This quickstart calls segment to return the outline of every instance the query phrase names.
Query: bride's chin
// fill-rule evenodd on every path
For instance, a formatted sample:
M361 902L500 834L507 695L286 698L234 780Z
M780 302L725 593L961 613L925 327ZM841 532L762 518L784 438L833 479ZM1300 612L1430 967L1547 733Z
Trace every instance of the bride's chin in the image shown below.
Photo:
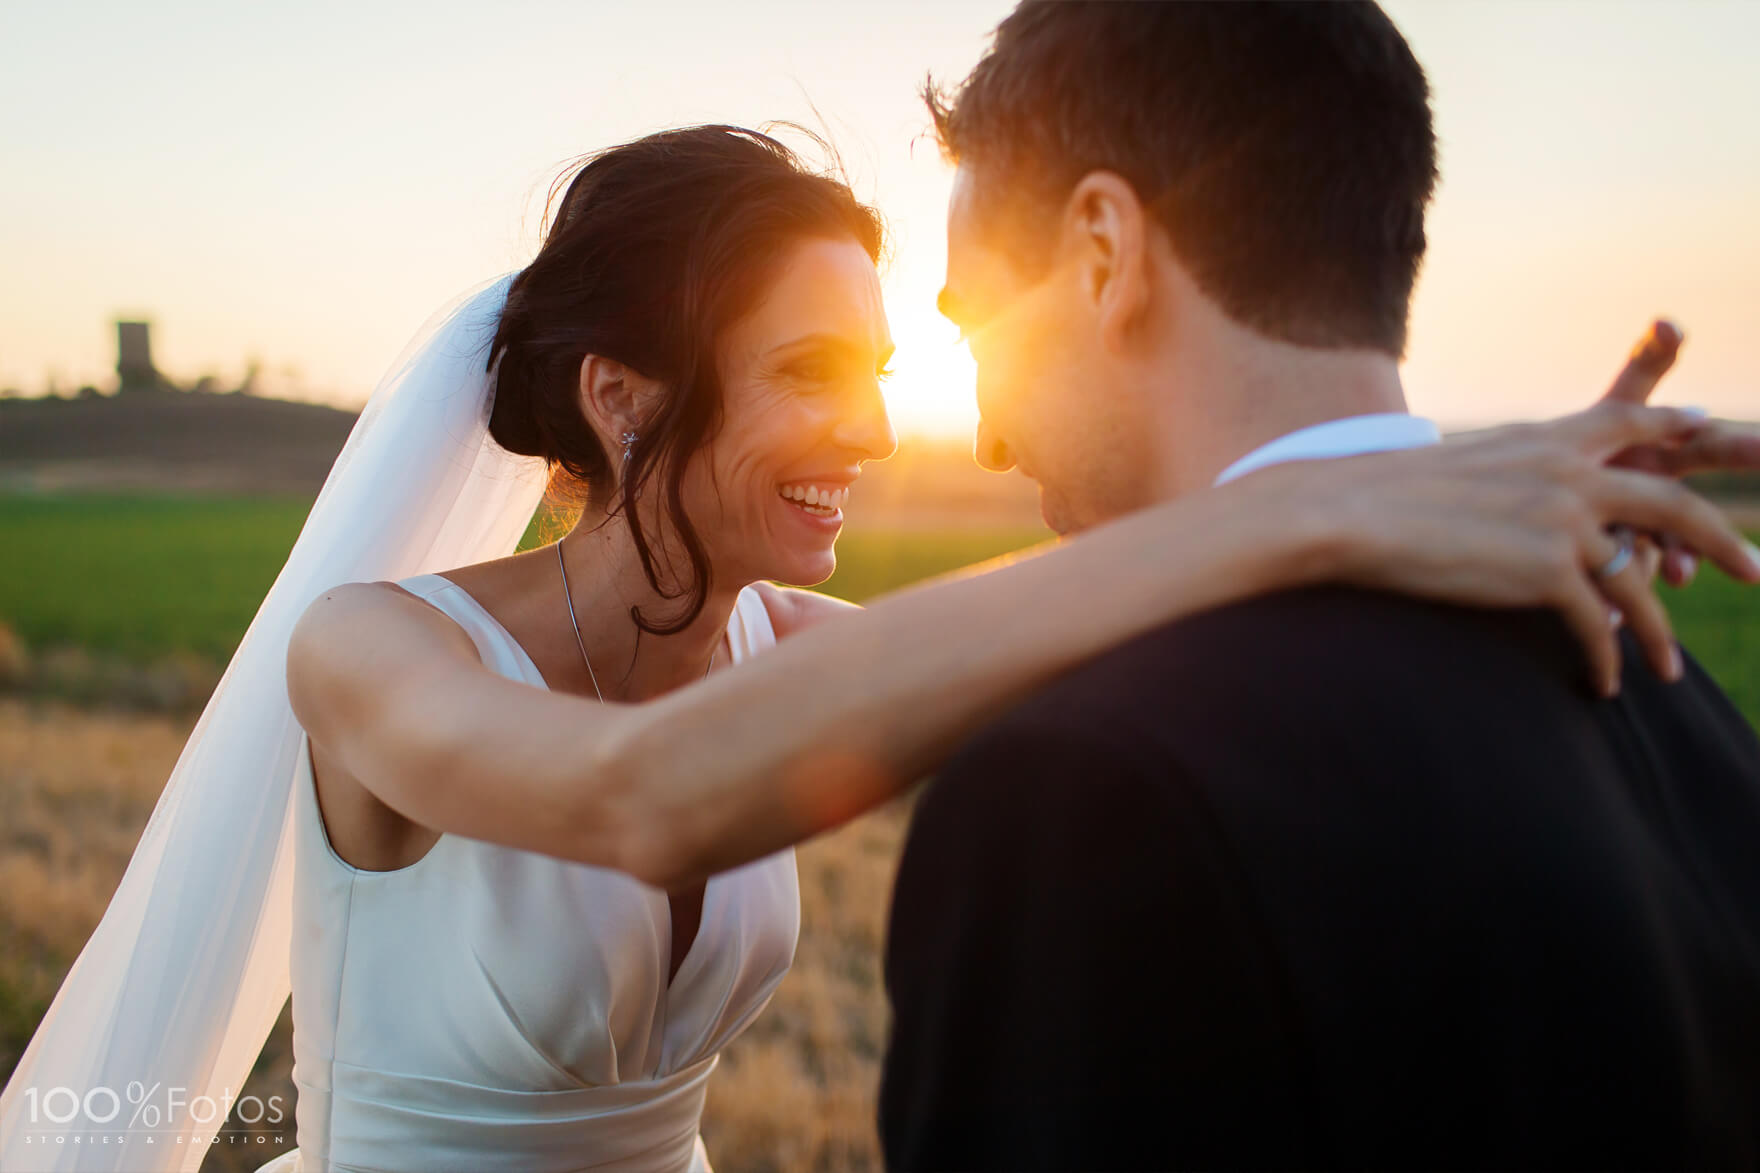
M809 551L790 551L780 558L774 560L773 572L763 576L773 581L789 586L805 588L817 586L830 578L837 567L834 549L828 546L821 550Z

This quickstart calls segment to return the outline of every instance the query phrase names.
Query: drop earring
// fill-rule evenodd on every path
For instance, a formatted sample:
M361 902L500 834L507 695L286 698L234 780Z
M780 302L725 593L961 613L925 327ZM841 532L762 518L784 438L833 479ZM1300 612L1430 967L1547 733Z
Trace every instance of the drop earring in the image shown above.
M620 435L622 447L622 462L626 466L630 458L632 448L639 438L636 432L627 430Z

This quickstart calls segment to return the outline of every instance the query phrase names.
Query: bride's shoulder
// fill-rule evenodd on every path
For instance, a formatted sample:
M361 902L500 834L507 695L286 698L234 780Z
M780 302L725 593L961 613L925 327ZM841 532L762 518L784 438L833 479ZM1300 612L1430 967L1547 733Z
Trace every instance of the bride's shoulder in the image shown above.
M850 614L861 609L858 605L819 592L780 585L767 581L760 581L751 586L764 604L777 640L782 639L823 622Z
M338 624L350 626L374 621L389 614L443 613L424 596L431 592L420 589L422 584L385 581L356 581L337 584L323 591L308 604L299 621L299 627L310 629L314 627L328 628ZM444 585L444 581L433 575L438 585Z
M475 645L461 626L428 599L393 582L346 582L327 589L309 603L296 622L289 639L288 664L290 683L308 669L369 659L387 663L397 659L393 651L409 657L420 656L437 645L453 656L479 660Z

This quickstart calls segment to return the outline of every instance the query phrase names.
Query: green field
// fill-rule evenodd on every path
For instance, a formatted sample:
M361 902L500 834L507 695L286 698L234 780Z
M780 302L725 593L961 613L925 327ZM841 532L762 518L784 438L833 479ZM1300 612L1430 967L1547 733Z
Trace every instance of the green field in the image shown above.
M0 576L0 620L34 649L70 644L143 662L177 652L191 652L221 664L231 655L298 533L309 503L305 500L71 496L56 497L0 496L0 544L8 568ZM862 532L858 525L839 541L839 570L825 589L857 601L910 582L1034 543L1044 536L1036 532ZM1664 591L1682 641L1726 687L1751 720L1760 725L1760 599L1712 571L1684 592Z
M311 503L309 499L245 499L0 495L0 545L8 567L0 577L0 618L32 647L74 644L142 661L182 649L222 661L230 657L289 552Z

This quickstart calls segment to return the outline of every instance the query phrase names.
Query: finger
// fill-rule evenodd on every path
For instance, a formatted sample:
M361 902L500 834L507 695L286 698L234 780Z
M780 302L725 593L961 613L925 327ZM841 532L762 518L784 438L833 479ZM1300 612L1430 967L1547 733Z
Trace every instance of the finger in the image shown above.
M1669 408L1637 405L1616 400L1604 400L1592 408L1540 428L1556 428L1568 442L1574 442L1582 453L1599 464L1632 448L1650 445L1680 444L1707 425L1705 413L1697 408Z
M1607 463L1615 467L1628 468L1657 475L1670 475L1668 453L1670 449L1662 445L1643 445L1629 448L1616 454Z
M1681 672L1679 652L1667 614L1652 590L1640 556L1634 547L1633 554L1615 574L1602 574L1602 568L1609 566L1619 553L1620 544L1606 534L1598 534L1599 541L1584 542L1593 562L1589 569L1598 589L1623 617L1624 624L1633 632L1653 669L1664 679L1671 682L1679 679Z
M1662 566L1664 555L1663 546L1649 535L1639 535L1635 542L1634 560L1637 570L1637 577L1646 584L1653 583Z
M1587 662L1590 686L1597 695L1607 698L1616 695L1619 689L1620 661L1615 619L1605 598L1586 574L1569 575L1554 599L1554 603L1582 646Z
M1677 477L1700 471L1760 469L1760 424L1725 421L1707 421L1698 429L1669 445L1634 449L1631 453L1621 453L1617 462L1621 465Z
M1696 573L1698 562L1696 554L1672 535L1664 535L1662 547L1663 560L1661 569L1663 580L1673 587L1683 588L1689 585Z
M1760 582L1760 552L1739 533L1722 511L1679 482L1647 474L1616 469L1597 469L1589 494L1603 524L1624 523L1636 529L1670 535L1741 582Z
M1664 319L1656 319L1631 353L1626 364L1605 394L1604 399L1635 404L1645 404L1657 385L1674 363L1684 336L1679 327Z

